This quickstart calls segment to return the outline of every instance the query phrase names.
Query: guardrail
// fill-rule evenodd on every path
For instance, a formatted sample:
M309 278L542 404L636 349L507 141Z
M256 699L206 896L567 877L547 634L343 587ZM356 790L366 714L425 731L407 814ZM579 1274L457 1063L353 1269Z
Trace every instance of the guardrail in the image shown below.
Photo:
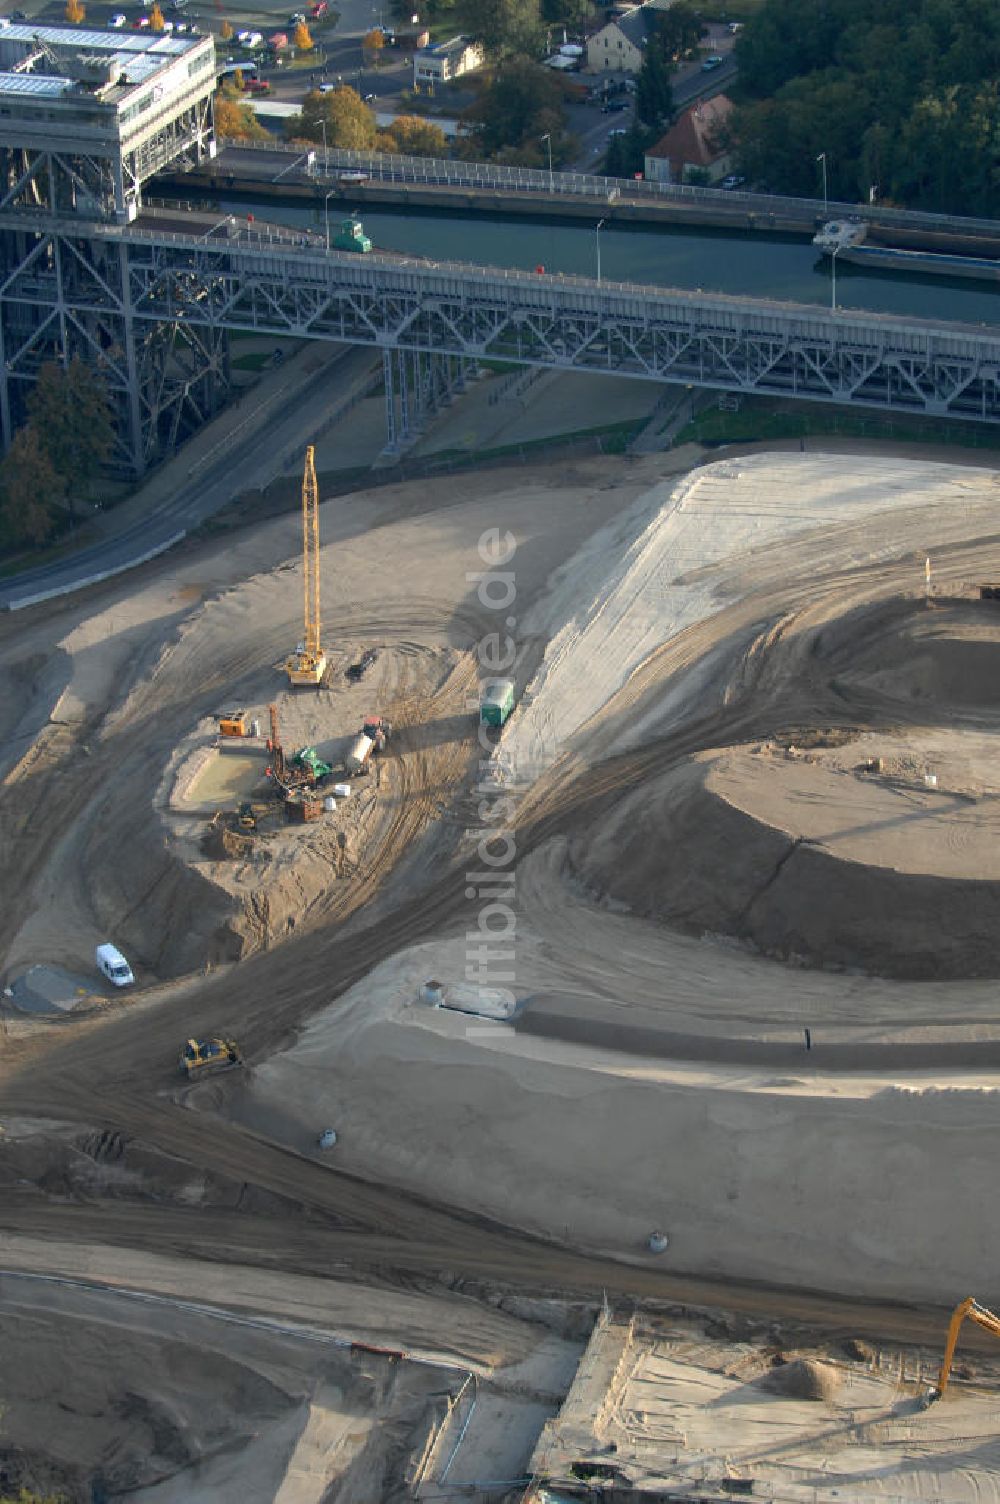
M738 294L712 293L591 278L577 274L532 272L513 268L475 266L383 252L356 253L326 249L325 236L309 229L278 234L265 231L236 217L235 227L225 236L214 237L129 225L102 223L89 226L88 233L105 238L178 247L215 254L257 252L321 260L323 268L335 263L353 285L371 287L381 280L379 273L413 273L412 287L427 286L434 278L447 279L449 289L474 283L488 291L514 285L560 295L572 290L587 294L605 306L616 300L694 310L716 310L758 317L765 313L806 321L810 328L833 327L845 332L851 327L905 329L912 333L935 331L992 340L991 326L932 319L914 319L883 311L832 310L788 300L751 298ZM26 215L18 211L18 225L23 229ZM306 286L309 279L297 274L299 284Z
M628 179L500 165L476 161L460 161L316 147L314 166L302 175L312 178L350 170L365 172L372 180L514 192L594 197L606 202L610 199L691 203L743 208L755 216L795 216L819 221L848 217L892 227L1000 237L1000 221L948 215L869 204L850 203ZM220 144L228 151L236 150L264 155L277 152L302 155L302 147L276 143L263 147L222 137Z

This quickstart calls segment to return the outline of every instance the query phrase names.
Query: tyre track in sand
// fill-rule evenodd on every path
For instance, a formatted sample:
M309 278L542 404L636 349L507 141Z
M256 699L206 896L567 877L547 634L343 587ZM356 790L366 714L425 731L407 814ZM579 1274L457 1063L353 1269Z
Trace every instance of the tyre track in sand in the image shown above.
M178 1040L193 1029L233 1030L243 1038L251 1064L396 949L453 928L465 911L464 876L449 871L419 896L381 915L376 925L343 930L331 926L243 963L235 973L191 984L154 1006L135 1010L53 1048L38 1075L28 1066L2 1082L0 1102L4 1110L105 1125L192 1163L290 1198L304 1210L301 1221L201 1209L41 1204L33 1192L9 1197L0 1215L3 1228L53 1239L88 1240L138 1248L168 1248L202 1257L335 1275L338 1269L364 1270L375 1284L446 1278L448 1271L498 1284L594 1297L603 1287L614 1293L783 1314L812 1323L911 1339L939 1335L939 1314L680 1276L578 1253L305 1159L213 1116L202 1117L171 1098L174 1076L151 1063L175 1059ZM850 604L899 589L900 565L832 573L826 588L774 586L760 590L654 652L588 728L580 744L595 756L617 723L676 675L718 653L714 682L698 697L699 714L637 748L588 763L577 753L564 757L527 797L516 820L519 852L526 854L554 836L574 832L612 800L702 750L767 734L774 726L829 713L832 698L788 679L808 634ZM412 800L401 796L384 849L364 881L365 899L373 897L434 804L427 784L453 776L469 749L466 742L416 755L407 776ZM948 570L1000 568L1000 545L992 538L989 549L954 550Z

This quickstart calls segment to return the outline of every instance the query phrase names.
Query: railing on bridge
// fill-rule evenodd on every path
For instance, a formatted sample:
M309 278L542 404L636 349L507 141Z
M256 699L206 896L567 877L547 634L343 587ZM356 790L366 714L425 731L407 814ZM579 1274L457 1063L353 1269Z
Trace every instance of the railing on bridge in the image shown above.
M695 203L722 208L740 207L764 222L770 217L808 219L818 223L831 219L851 217L889 227L1000 237L1000 222L882 206L734 191L683 184L669 184L576 173L500 165L484 162L411 157L383 153L316 147L313 167L302 170L302 178L335 178L346 171L362 171L374 180L512 193L549 194L589 197L605 203L619 200ZM265 146L223 138L220 143L228 151L303 154L301 145L269 144Z
M446 287L451 296L474 296L519 288L529 291L532 306L545 301L556 319L568 308L567 295L573 295L574 306L613 318L627 301L630 318L641 308L651 321L668 310L682 311L685 319L720 315L728 328L763 332L766 321L772 329L829 330L831 339L842 344L882 337L878 331L897 331L911 341L940 336L973 340L989 347L990 357L1000 368L1000 344L990 326L912 318L881 311L836 310L788 301L612 281L568 273L538 273L516 268L478 266L384 252L359 254L326 249L325 235L316 231L265 224L238 216L223 216L206 232L186 232L137 224L94 223L87 231L97 238L210 253L213 259L230 251L237 259L247 252L278 258L312 262L311 272L295 271L295 287L305 291L313 281L374 290L396 288L409 294L434 294Z

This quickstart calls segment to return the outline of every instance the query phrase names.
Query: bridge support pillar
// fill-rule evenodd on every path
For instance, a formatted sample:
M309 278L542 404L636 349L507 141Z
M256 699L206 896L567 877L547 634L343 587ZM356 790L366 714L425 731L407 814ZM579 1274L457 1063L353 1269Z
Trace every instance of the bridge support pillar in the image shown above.
M387 349L383 353L383 378L385 393L386 431L386 452L394 451L397 443L393 359L393 352Z
M404 445L410 437L410 389L407 365L407 351L398 349L397 354L398 388L399 392L399 422L398 445Z

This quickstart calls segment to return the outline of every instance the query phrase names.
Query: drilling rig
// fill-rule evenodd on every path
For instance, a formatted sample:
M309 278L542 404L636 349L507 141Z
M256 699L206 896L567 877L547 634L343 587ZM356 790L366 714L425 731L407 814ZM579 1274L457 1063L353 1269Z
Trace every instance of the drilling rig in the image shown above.
M285 667L291 685L320 687L326 668L326 656L320 644L320 560L319 553L318 486L315 469L313 446L307 446L302 487L304 593L304 637L293 654L286 660Z

